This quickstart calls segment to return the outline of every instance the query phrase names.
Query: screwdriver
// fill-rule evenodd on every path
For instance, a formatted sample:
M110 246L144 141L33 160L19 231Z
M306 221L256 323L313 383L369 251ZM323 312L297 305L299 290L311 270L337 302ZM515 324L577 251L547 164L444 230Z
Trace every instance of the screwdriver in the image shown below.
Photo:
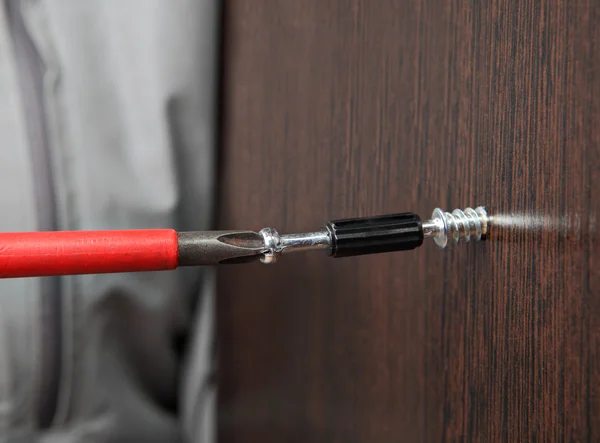
M490 221L484 206L455 210L451 213L435 209L430 219L423 221L412 212L329 221L319 231L294 234L279 234L274 228L264 228L258 232L242 230L177 232L172 229L18 232L0 233L0 278L12 278L170 270L183 266L217 265L255 262L274 263L284 254L297 251L325 250L331 257L337 258L415 249L423 244L424 238L433 238L437 245L443 248L450 242L481 240L487 238Z

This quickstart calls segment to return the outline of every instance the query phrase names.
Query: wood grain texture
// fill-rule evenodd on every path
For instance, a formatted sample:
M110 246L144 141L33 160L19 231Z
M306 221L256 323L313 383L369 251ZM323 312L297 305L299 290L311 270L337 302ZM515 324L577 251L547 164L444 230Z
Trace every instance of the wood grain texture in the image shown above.
M225 3L226 23L221 219L222 228L276 227L282 232L312 230L331 218L412 211L427 217L436 206L449 209L486 203L496 222L491 241L439 250L431 241L417 251L335 260L317 254L289 256L274 266L253 265L221 269L219 281L218 325L220 336L220 441L239 442L558 441L600 441L600 249L597 232L600 174L600 3L591 1L545 1L309 0L297 1L231 0Z

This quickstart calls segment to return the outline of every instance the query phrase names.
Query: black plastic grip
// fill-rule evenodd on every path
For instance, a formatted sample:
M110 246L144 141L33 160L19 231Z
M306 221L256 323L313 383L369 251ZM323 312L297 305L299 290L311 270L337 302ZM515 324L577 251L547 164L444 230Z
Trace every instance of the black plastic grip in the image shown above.
M344 257L415 249L423 243L423 230L420 217L412 212L380 216L330 221L326 226L331 236L331 249L333 257Z

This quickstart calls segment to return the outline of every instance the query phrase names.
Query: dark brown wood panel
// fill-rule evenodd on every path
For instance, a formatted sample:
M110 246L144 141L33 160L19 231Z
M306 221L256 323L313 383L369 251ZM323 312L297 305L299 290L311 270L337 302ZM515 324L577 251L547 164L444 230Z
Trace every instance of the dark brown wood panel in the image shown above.
M316 254L288 256L274 266L250 265L220 269L218 311L220 358L219 434L222 442L265 442L533 441L600 441L600 250L597 231L600 173L600 3L591 1L331 0L276 1L262 0L226 1L221 224L223 228L275 227L284 232L312 230L331 218L409 211L428 216L437 205L447 210L486 203L495 223L490 242L439 249L431 242L416 251L334 260Z

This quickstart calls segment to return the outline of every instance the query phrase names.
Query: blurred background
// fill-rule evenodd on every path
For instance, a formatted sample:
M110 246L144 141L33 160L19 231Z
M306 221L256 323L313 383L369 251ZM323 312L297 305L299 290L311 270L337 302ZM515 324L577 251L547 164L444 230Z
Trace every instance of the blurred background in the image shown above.
M371 442L426 441L597 441L600 430L597 381L600 376L600 281L597 230L599 170L600 8L595 2L426 0L306 0L301 2L257 0L139 0L94 2L35 0L6 0L0 10L0 176L1 230L109 229L165 227L187 230L276 227L281 233L314 231L330 219L411 211L427 218L433 209L484 205L500 224L487 242L440 250L430 243L415 251L333 260L318 254L292 255L271 267L257 264L140 275L89 276L0 281L0 427L7 441Z

